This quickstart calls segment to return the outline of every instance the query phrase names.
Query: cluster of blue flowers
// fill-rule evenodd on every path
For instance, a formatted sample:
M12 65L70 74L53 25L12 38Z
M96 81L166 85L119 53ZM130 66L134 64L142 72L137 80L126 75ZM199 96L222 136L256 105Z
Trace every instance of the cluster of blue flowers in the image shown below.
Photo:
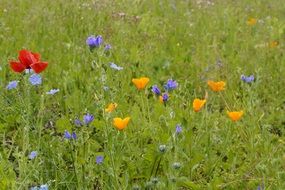
M169 92L177 88L178 87L178 83L174 80L170 79L165 83L167 84L164 84L164 89L166 92L164 93L163 94L157 85L153 85L152 87L152 91L155 95L160 96L161 94L162 100L163 102L167 102L169 98Z

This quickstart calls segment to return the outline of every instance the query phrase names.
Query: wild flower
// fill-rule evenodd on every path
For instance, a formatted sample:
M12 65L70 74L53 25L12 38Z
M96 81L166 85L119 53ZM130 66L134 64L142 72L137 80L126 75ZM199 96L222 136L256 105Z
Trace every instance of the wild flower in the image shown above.
M243 111L233 111L231 112L227 111L227 114L231 120L235 122L239 120L240 120L244 113Z
M251 83L254 82L255 78L254 79L254 75L247 76L243 75L241 75L241 80L247 83Z
M91 50L98 47L103 43L103 39L102 36L98 35L99 36L90 36L86 39L86 43L89 47Z
M196 98L195 98L193 102L193 108L195 112L199 112L206 102L206 99L202 99L204 100Z
M51 89L50 91L46 92L46 94L51 95L53 95L60 91L59 89Z
M79 127L83 126L83 124L79 119L75 119L74 122L75 126Z
M270 42L269 42L268 46L271 48L276 48L279 44L279 42L275 40Z
M178 86L178 84L175 80L169 79L164 86L164 87L166 91L170 91L176 89Z
M48 190L48 186L49 185L45 184L38 187L36 185L35 187L31 187L30 190Z
M114 69L115 70L119 70L117 71L122 70L123 70L123 67L121 67L117 65L114 63L110 63L110 68Z
M106 51L108 51L113 48L111 46L110 44L106 44L104 50Z
M29 154L28 158L31 160L33 159L38 155L37 151L33 151Z
M161 153L165 153L166 151L166 145L159 145L159 150Z
M178 125L177 123L175 133L178 134L182 133L182 127L179 123Z
M217 91L221 91L225 90L225 85L227 84L223 81L213 82L215 81L210 80L207 82L208 86L212 89L210 90L217 92Z
M165 93L160 96L159 97L159 101L162 103L166 103L169 99L169 95L166 93Z
M10 81L6 87L7 90L15 89L17 86L19 81L11 81L11 83Z
M179 162L174 162L172 165L174 169L180 169L181 167L181 163Z
M161 94L161 92L157 85L153 85L152 87L152 91L156 96L157 94L157 96Z
M19 55L18 57L19 61L10 61L10 65L11 69L15 72L21 73L27 69L31 69L35 71L35 73L39 73L46 69L49 63L40 61L40 59L41 55L38 53L34 53L30 51L24 49L19 51Z
M69 140L72 139L76 140L77 138L77 136L75 132L72 132L70 135L70 132L66 130L65 130L64 134L64 138Z
M118 130L122 130L126 128L131 118L129 117L124 118L124 119L117 117L113 119L113 124Z
M86 125L88 125L94 120L94 116L88 113L87 114L83 116L83 120Z
M104 157L101 155L97 156L96 157L96 164L100 165L101 164L103 163Z
M255 18L249 18L247 21L247 25L252 26L253 26L257 23L257 19Z
M117 105L116 103L110 103L105 110L105 112L111 113L112 112L116 109Z
M145 88L148 83L149 83L150 79L146 77L143 77L139 78L133 78L132 81L134 85L135 85L138 90L141 90Z
M40 75L36 74L32 74L29 78L29 82L34 86L36 86L42 84L42 79Z

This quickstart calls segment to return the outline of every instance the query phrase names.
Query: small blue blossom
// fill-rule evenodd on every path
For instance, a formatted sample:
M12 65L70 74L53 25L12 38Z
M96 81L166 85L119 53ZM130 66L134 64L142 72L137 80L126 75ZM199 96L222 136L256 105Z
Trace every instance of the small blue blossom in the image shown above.
M160 95L161 93L161 92L157 85L153 85L152 88L152 92L156 95Z
M164 86L164 87L166 91L170 91L176 89L178 85L179 84L175 81L171 79L169 79L165 85Z
M77 127L81 127L83 124L79 119L75 119L74 122L74 123Z
M106 44L105 47L106 48L103 50L108 51L113 48L111 46L110 44Z
M103 40L102 36L98 35L100 36L91 36L87 38L86 43L90 48L91 49L93 49L100 46L103 42Z
M254 75L251 75L247 77L248 76L242 75L241 76L241 80L247 83L249 83L253 82L255 78L254 79Z
M10 81L6 87L6 89L11 90L11 89L15 89L17 86L19 81L11 81L11 83Z
M48 185L46 184L42 185L41 185L39 190L48 190Z
M169 98L169 95L166 93L165 92L162 96L162 100L163 102L167 102Z
M100 155L96 157L96 164L102 164L102 163L104 159L104 157Z
M71 136L75 141L77 138L77 136L75 132L72 132Z
M36 85L40 85L42 83L42 79L40 75L36 74L32 74L29 78L30 83L35 86Z
M123 70L123 67L121 67L117 65L114 63L110 63L110 67L113 69L118 70Z
M176 127L176 132L175 130L176 134L180 134L182 131L182 126L179 124L177 124Z
M64 138L68 139L68 140L72 139L76 140L77 138L75 131L74 133L73 131L71 135L70 132L66 130L65 130L64 134Z
M94 116L88 113L85 115L84 114L83 120L86 125L90 124L94 119Z
M31 160L33 159L38 155L37 151L33 151L29 154L28 158Z
M60 91L59 89L52 89L48 92L46 92L46 94L51 95L53 95Z

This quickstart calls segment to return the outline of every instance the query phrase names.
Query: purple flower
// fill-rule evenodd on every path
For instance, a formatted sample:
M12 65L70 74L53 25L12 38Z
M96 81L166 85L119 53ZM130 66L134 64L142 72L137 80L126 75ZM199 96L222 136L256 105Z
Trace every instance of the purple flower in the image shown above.
M169 98L169 95L166 93L165 92L162 96L162 98L163 102L167 102Z
M77 138L77 136L75 132L72 132L71 136L75 141Z
M11 83L10 81L6 87L7 90L15 89L17 86L19 81L11 81Z
M160 95L161 93L161 92L157 85L153 85L152 88L152 92L156 95Z
M64 138L68 139L68 140L72 139L76 140L77 138L75 131L74 133L73 131L71 135L70 132L66 130L65 130L64 134Z
M59 89L52 89L48 92L46 92L46 94L51 95L53 95L60 91Z
M164 86L164 87L166 91L170 91L176 89L178 85L179 84L175 81L171 79L169 79L165 85Z
M86 125L90 124L94 119L94 116L88 113L85 115L84 114L83 120Z
M33 159L38 155L37 151L33 151L29 154L28 158L31 160Z
M180 134L182 132L182 128L180 124L177 124L176 127L176 134Z
M48 190L48 186L49 185L46 184L42 185L38 187L39 186L31 187L30 190Z
M36 85L40 85L42 83L42 79L40 75L36 74L32 74L29 78L30 83L35 86Z
M81 127L83 125L81 121L79 119L75 119L74 122L74 123L77 127Z
M86 43L90 48L91 49L98 47L103 43L103 39L102 36L98 35L100 36L91 36L87 38Z
M247 77L248 76L242 75L241 76L241 80L247 83L249 83L253 82L255 78L254 79L254 75L251 75Z
M100 155L96 157L96 163L98 164L102 164L102 163L104 159L104 157Z
M124 68L117 65L114 63L110 63L110 67L113 69L118 70L122 70Z
M111 46L110 44L106 44L105 47L106 48L103 50L108 51L113 48Z

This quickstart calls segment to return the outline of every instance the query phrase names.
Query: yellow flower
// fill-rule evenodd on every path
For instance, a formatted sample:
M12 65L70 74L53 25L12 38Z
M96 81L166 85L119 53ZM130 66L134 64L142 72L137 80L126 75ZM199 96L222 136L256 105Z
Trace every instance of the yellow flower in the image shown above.
M231 112L227 111L227 113L231 120L235 122L236 121L240 120L244 113L243 111L235 111Z
M195 112L199 112L202 107L203 107L206 102L206 99L202 100L197 98L195 98L193 102L193 108Z
M132 81L139 91L140 90L141 90L145 88L148 83L150 79L146 77L142 77L140 78L132 79Z
M116 103L110 103L105 110L105 112L111 113L112 112L116 109L117 105Z
M247 25L252 26L256 24L257 23L257 19L255 18L249 18L247 21Z
M215 91L215 92L224 90L225 88L226 83L223 81L213 82L215 81L208 81L207 83L211 89L211 90Z
M277 41L272 41L269 43L269 47L272 48L276 48L279 44L279 42Z
M129 117L127 117L123 119L121 118L114 118L113 121L113 125L119 130L123 130L128 124L130 119L132 118Z

